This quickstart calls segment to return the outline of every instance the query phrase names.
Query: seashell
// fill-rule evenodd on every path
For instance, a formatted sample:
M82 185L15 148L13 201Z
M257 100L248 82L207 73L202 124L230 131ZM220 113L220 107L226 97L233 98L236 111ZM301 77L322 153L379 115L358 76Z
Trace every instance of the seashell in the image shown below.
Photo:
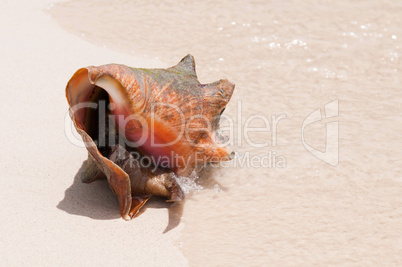
M111 64L96 67L92 66L79 69L68 82L66 89L66 95L70 108L70 114L77 131L81 136L88 151L87 168L81 180L88 183L106 177L112 190L118 197L121 216L127 220L132 219L151 196L160 196L168 198L168 201L179 201L185 198L184 192L180 185L180 179L194 172L199 173L206 163L225 161L232 159L232 154L220 141L218 132L220 116L230 99L235 86L225 79L209 84L200 84L196 76L194 58L189 54L175 66L165 69L151 69L131 68L125 65Z

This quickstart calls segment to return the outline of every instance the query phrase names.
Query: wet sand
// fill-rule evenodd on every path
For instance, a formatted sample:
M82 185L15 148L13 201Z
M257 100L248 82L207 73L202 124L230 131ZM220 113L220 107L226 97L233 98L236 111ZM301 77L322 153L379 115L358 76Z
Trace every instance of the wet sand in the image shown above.
M401 82L402 28L401 5L393 1L285 1L255 1L251 3L232 1L189 3L185 1L149 1L140 4L125 0L115 1L112 8L107 1L88 1L61 2L50 9L52 16L64 29L98 46L108 48L96 59L87 56L73 63L85 65L125 58L120 63L141 67L143 62L127 59L134 56L151 60L160 60L164 67L173 65L189 52L195 56L199 81L206 83L227 77L236 84L235 93L225 112L233 122L233 131L224 130L238 156L228 167L215 168L200 182L204 189L192 195L186 203L180 239L176 244L192 265L302 266L321 265L397 265L401 263L402 224L402 180L401 169L402 151L401 125L402 101ZM137 227L154 215L148 211L134 221L121 227ZM244 128L265 126L265 130L251 132L246 139ZM127 56L111 57L112 51L125 52ZM156 217L154 227L163 227ZM78 153L65 145L71 155ZM229 118L221 124L229 126ZM79 160L73 160L78 167Z

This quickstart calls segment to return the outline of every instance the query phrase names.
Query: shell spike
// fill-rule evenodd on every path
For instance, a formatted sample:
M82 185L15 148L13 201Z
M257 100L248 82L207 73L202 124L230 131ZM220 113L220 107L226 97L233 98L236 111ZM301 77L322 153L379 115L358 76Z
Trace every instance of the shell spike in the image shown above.
M195 66L195 62L194 57L190 54L189 54L183 58L179 63L171 68L183 73L183 74L188 75L196 76Z

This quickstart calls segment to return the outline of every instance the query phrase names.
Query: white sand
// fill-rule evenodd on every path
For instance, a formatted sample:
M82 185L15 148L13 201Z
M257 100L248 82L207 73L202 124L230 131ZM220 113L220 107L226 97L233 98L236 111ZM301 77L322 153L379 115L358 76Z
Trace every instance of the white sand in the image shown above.
M65 32L46 14L45 10L50 1L2 1L0 12L0 34L1 38L0 51L2 80L0 113L2 129L0 133L1 146L0 153L0 184L2 191L0 198L1 207L0 226L0 261L2 266L15 265L39 266L72 265L104 265L129 266L152 265L177 266L186 265L186 260L174 245L182 225L164 234L162 233L168 224L168 206L157 200L151 201L148 210L135 220L127 222L119 218L117 201L105 182L87 185L73 180L87 155L86 149L74 146L67 140L64 130L64 122L68 107L64 95L65 84L74 72L81 66L103 64L113 62L147 67L154 66L166 67L155 61L132 57L96 47L76 37Z

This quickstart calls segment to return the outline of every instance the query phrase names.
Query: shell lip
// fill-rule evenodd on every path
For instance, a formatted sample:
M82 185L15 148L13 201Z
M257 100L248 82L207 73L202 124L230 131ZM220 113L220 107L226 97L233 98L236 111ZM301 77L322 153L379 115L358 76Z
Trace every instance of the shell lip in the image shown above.
M116 193L118 197L120 209L120 213L123 219L130 220L131 218L129 214L132 202L131 195L131 187L130 180L127 173L121 168L103 155L102 155L91 136L89 135L85 126L85 120L86 110L90 104L88 101L89 100L97 81L91 79L91 74L92 67L78 69L66 85L66 97L70 107L70 115L76 128L78 133L80 134L89 153L95 160L98 166L103 173L105 173L112 191Z

